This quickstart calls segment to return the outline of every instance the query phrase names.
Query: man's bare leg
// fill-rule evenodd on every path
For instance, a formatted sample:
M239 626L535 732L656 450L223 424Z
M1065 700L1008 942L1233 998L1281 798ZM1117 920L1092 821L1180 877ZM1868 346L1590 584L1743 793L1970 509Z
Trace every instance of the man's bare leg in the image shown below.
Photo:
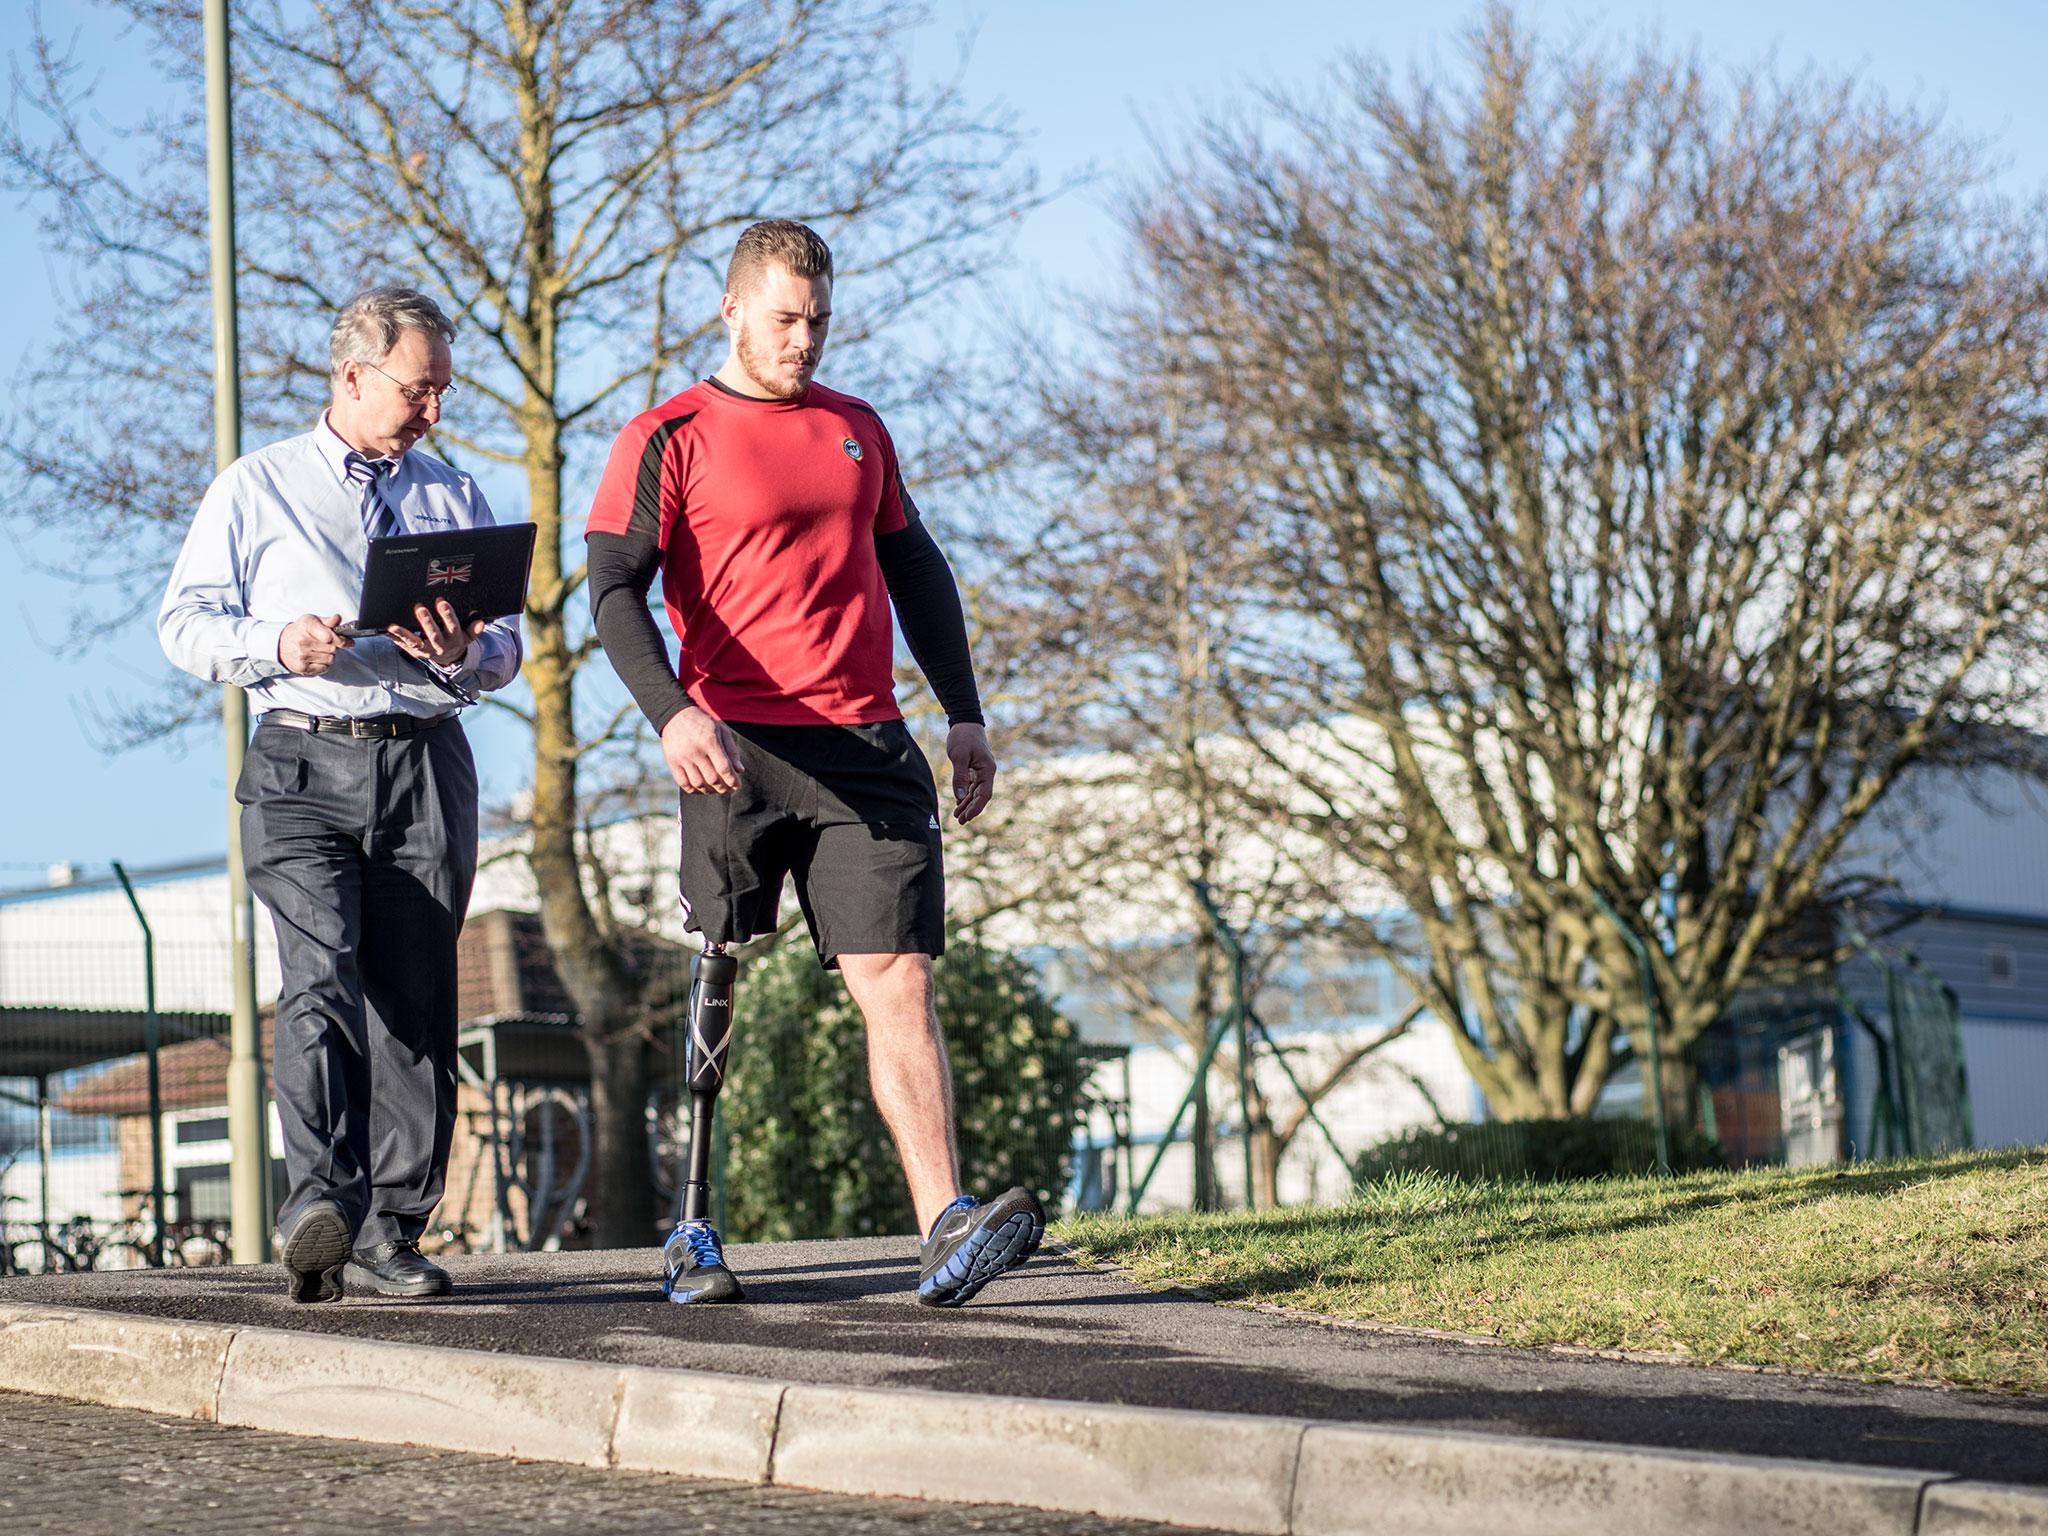
M927 1233L960 1191L951 1073L934 1006L931 957L921 954L842 954L839 958L841 973L866 1022L872 1091L877 1105L893 1136L912 1196L921 1235Z

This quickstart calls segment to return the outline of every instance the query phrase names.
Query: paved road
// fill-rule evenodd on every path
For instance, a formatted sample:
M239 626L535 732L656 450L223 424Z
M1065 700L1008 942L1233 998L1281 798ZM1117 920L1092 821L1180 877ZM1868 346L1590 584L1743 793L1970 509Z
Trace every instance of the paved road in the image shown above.
M362 1536L366 1532L432 1532L436 1536L505 1536L506 1532L569 1531L582 1536L659 1536L957 1536L1192 1536L1186 1528L1005 1508L866 1499L351 1442L290 1437L0 1392L0 1530L49 1536L271 1536Z
M222 1269L0 1281L0 1300L59 1302L171 1317L834 1384L901 1386L1539 1436L1929 1470L1997 1481L2048 1485L2048 1401L1818 1378L1603 1360L1346 1330L1134 1288L1120 1278L1043 1256L954 1313L914 1305L915 1247L908 1238L732 1248L750 1305L679 1309L660 1300L652 1251L456 1259L457 1296L428 1304L360 1299L329 1307L291 1307L278 1270Z

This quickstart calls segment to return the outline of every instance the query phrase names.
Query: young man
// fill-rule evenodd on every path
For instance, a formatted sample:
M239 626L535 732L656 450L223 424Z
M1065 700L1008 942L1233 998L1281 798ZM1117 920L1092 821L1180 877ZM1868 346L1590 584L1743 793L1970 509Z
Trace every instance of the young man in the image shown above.
M750 226L735 245L721 308L731 347L718 373L631 422L617 440L587 524L589 584L597 632L613 664L656 730L681 796L683 904L709 951L774 929L782 880L790 874L821 961L840 970L867 1026L873 1094L895 1141L925 1239L919 1301L954 1307L1036 1250L1045 1220L1036 1198L1019 1188L984 1203L960 1192L951 1078L933 1003L932 958L943 950L943 880L937 798L930 772L893 699L891 606L948 719L955 819L968 822L988 805L995 779L954 579L905 490L890 435L867 404L812 382L829 328L833 270L827 245L804 225L778 219ZM739 1293L708 1222L684 1220L666 1246L667 1292L674 1301L735 1299ZM681 655L673 668L645 597L657 571Z
M477 863L477 775L456 710L477 691L506 687L521 667L517 618L462 626L448 603L414 609L419 627L353 641L338 630L357 607L370 537L491 525L492 513L471 478L417 449L452 393L451 323L429 297L404 288L372 288L338 314L330 337L331 403L313 430L239 458L208 489L170 579L157 626L170 660L201 678L245 687L259 716L236 792L249 885L274 918L281 974L274 1081L289 1189L278 1223L292 1301L332 1302L350 1285L410 1298L447 1293L449 1276L419 1253L418 1241L442 1191L456 1112L456 945Z

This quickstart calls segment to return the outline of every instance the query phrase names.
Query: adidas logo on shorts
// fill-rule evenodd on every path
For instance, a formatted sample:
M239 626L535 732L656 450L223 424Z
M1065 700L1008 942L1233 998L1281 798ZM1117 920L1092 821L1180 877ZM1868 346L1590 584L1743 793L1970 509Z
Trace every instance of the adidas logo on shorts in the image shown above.
M928 830L940 830L940 822L935 814L928 817Z

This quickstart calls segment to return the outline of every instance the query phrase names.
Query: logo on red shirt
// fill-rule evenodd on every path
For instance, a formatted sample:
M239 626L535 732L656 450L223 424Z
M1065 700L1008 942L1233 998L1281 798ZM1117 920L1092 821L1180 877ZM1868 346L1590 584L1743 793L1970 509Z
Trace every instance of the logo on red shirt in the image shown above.
M843 442L842 446L847 455L855 461L861 460L863 451L858 441L848 436Z

